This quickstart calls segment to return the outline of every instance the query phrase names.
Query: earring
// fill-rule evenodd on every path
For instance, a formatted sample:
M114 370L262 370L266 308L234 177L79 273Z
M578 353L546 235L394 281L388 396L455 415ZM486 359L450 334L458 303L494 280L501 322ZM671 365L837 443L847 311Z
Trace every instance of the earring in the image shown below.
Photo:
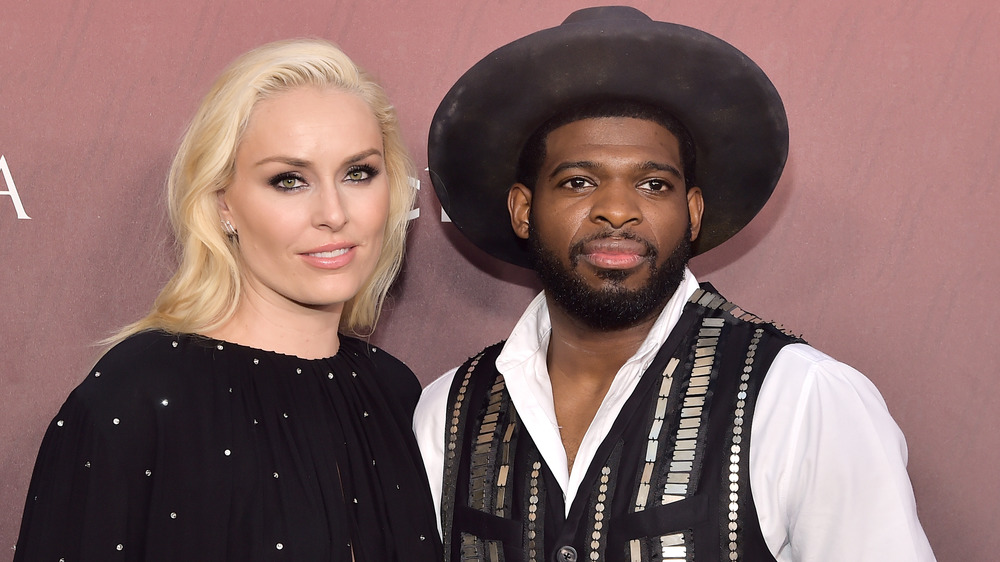
M221 222L224 233L231 239L238 237L238 232L229 220L222 220Z

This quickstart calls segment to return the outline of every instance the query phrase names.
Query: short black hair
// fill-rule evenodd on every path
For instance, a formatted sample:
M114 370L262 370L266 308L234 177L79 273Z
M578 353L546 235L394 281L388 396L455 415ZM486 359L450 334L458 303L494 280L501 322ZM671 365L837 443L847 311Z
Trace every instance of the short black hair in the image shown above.
M525 143L518 160L516 180L533 191L542 166L547 155L546 142L549 135L556 129L577 121L596 118L634 118L653 122L662 126L678 139L686 189L696 185L695 164L695 147L692 137L681 121L660 107L640 101L621 99L606 99L579 103L551 117L535 130Z

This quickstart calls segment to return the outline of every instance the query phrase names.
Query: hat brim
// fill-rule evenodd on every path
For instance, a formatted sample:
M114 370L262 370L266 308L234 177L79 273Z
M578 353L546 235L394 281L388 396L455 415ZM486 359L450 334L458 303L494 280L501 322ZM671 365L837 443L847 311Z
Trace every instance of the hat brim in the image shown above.
M542 30L497 49L466 72L446 95L433 117L427 145L430 176L443 209L462 233L483 250L500 259L519 266L530 267L524 243L513 234L507 209L507 193L516 180L516 169L521 150L529 136L552 115L576 103L604 99L627 99L659 106L678 118L693 136L696 152L696 176L706 202L701 231L693 250L700 254L724 242L749 223L765 204L779 178L787 156L788 132L786 115L779 94L762 70L739 50L710 34L682 25L632 18L605 18L576 21L572 17L558 27Z

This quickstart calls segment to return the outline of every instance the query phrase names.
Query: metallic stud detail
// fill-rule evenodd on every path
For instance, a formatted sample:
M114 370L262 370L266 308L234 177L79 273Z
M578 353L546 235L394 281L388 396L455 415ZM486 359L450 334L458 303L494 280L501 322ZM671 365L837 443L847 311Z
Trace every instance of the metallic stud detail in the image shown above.
M601 472L601 476L599 480L597 500L594 509L594 515L593 530L591 534L590 551L589 556L590 560L600 560L603 554L601 544L604 517L603 513L606 508L607 494L612 471L609 466L603 466ZM646 487L648 493L648 483Z
M730 452L729 478L731 491L728 516L730 533L728 542L729 560L735 561L740 559L741 545L742 521L740 517L740 503L742 498L739 493L740 489L746 489L746 486L740 486L741 474L741 463L745 458L742 453L741 443L746 403L745 399L756 350L764 333L763 328L756 328L747 352L746 367L740 378L739 392L735 403Z
M471 377L483 355L482 353L470 362L470 366L464 373L454 402L451 407L446 428L445 457L443 476L442 505L453 505L455 500L454 496L457 478L456 469L456 460L460 450L460 443L458 439L458 431L461 419L461 413L466 405L465 400ZM451 534L452 520L450 510L445 510L442 516L442 528L444 535L443 539L445 544L451 544Z
M496 510L501 507L496 504L497 499L489 492L495 489L493 485L498 479L496 464L499 452L496 443L496 435L499 423L501 407L505 396L505 381L501 375L496 380L491 388L486 412L479 426L476 440L473 446L470 462L469 497L469 505L479 510L498 514ZM498 488L502 500L506 496L502 488ZM509 469L501 469L504 479Z
M527 523L527 538L528 562L536 562L540 559L538 556L540 552L539 543L541 539L537 534L538 524L542 518L539 488L539 480L541 465L541 461L535 461L532 465L529 480L529 501Z
M663 427L669 396L673 381L673 374L679 364L678 358L671 358L661 375L661 380L653 420L648 433L645 460L640 478L635 505L635 512L643 511L647 505L651 480L653 476L657 457L657 452L661 438L660 432Z

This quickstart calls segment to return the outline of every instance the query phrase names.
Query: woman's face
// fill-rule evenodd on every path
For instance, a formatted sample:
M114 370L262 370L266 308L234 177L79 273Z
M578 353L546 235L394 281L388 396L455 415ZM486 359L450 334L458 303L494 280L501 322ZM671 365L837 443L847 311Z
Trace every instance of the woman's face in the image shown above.
M329 88L298 87L256 103L236 154L234 182L219 195L221 218L230 221L237 231L245 284L244 298L252 303L263 298L262 304L340 311L371 275L380 253L390 199L380 126L364 101L356 95Z

